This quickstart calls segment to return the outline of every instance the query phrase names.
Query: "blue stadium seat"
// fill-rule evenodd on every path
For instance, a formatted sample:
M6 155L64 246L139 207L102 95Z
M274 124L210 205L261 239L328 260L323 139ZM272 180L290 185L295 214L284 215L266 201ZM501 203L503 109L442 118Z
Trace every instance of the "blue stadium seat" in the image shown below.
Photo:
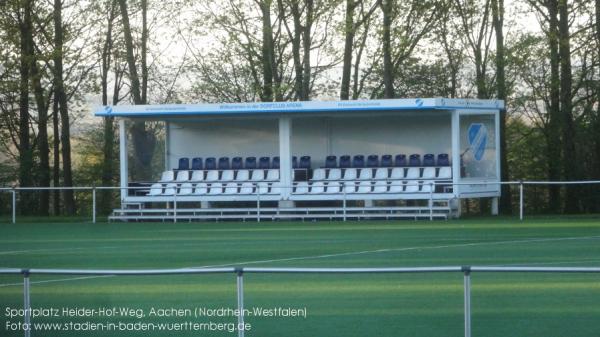
M352 166L355 167L364 167L365 165L364 156L362 155L355 155L353 158Z
M441 153L443 154L438 154L437 161L437 166L449 166L450 164L449 159L449 155L445 153Z
M309 156L302 156L300 159L299 168L306 169L310 169L311 167L311 157Z
M406 155L402 154L399 154L395 156L395 159L394 166L399 167L403 167L407 166L407 164Z
M256 169L256 157L246 157L245 162L245 168L248 169Z
M259 170L260 169L269 169L270 167L270 157L260 157L258 165Z
M409 166L421 166L421 158L420 154L411 154L409 158Z
M205 161L205 169L208 170L216 170L216 158L214 157L207 157Z
M218 163L218 169L221 170L225 170L230 169L230 164L229 157L220 157Z
M180 158L178 164L178 170L189 170L189 158Z
M423 166L435 166L435 158L434 154L425 154L423 158Z
M231 167L232 169L237 170L243 169L243 161L242 157L234 157L232 158Z
M369 167L378 167L379 165L379 157L376 155L369 155L367 158L367 162L366 166Z
M339 167L342 168L347 168L351 167L351 156L349 155L342 155L341 157L340 155Z
M192 159L192 170L202 170L203 168L203 162L202 158L198 157Z
M392 159L392 155L386 154L388 155L382 155L380 165L382 167L392 167L393 165Z
M298 160L297 156L293 156L292 159L292 168L298 168Z
M336 168L337 166L337 157L334 155L329 155L326 157L325 166L327 168Z

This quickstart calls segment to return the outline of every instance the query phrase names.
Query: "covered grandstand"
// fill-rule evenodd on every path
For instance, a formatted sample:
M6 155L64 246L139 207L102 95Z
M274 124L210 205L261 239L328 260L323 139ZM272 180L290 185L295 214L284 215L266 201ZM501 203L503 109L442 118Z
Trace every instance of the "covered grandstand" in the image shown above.
M96 116L110 116L119 118L120 134L121 207L115 210L110 219L129 220L273 219L284 218L389 218L408 217L445 218L451 214L460 215L460 198L493 197L493 212L500 194L499 139L499 111L505 107L503 101L435 98L352 101L200 104L194 105L156 105L104 107L96 112ZM142 189L129 189L141 183L128 180L127 121L135 119L165 122L165 167L157 181L142 183Z

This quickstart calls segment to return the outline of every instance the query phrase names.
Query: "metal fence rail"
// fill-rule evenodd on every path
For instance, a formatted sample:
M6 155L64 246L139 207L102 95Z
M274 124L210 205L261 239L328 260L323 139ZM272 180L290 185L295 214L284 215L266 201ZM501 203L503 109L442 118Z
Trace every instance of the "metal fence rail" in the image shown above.
M245 267L161 269L127 270L97 270L75 269L18 269L12 268L0 269L0 275L23 275L23 285L24 321L25 325L24 332L25 337L31 337L30 275L87 275L110 276L135 276L205 274L225 274L230 273L236 275L237 297L238 323L238 337L244 337L244 273L290 274L378 274L393 273L397 274L416 273L463 273L464 305L464 337L471 337L471 273L600 273L600 267L530 267L526 266L518 267L474 266L438 266L440 267L355 268L279 268Z
M524 194L525 186L554 185L568 186L571 185L591 185L600 184L600 180L589 180L585 181L510 181L500 182L496 181L478 182L462 182L458 183L433 181L426 183L430 186L429 199L430 214L432 212L434 197L433 198L435 186L450 186L454 187L468 185L473 186L482 185L505 185L518 187L519 195L519 219L524 220L524 209L525 199ZM5 192L11 193L11 197L12 223L16 223L17 213L17 193L22 192L33 192L42 190L53 191L62 191L66 190L79 191L89 191L92 195L91 201L92 211L91 217L92 223L96 223L97 213L97 191L105 190L120 191L148 190L148 186L125 187L103 186L77 186L75 187L0 187L0 193ZM257 206L257 214L260 214L261 202L261 195L258 191L257 184L253 185L257 190L256 196ZM177 199L177 194L172 197L174 206L174 218L176 223ZM282 189L292 189L296 186L287 186L277 185ZM342 188L344 197L343 201L344 209L346 206L346 192ZM432 215L429 219L433 220Z

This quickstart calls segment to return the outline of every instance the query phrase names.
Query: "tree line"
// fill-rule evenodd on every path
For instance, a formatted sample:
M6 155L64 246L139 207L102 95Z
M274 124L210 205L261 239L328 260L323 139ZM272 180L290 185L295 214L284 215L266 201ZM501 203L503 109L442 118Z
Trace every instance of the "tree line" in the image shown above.
M507 9L503 0L226 0L222 1L88 0L6 0L0 1L0 142L0 184L28 187L91 185L114 186L118 175L116 143L118 139L113 118L104 118L101 124L91 120L89 106L98 105L212 102L279 101L322 99L367 99L417 97L496 98L505 100L507 109L500 116L502 180L579 180L600 178L600 0L514 0ZM152 180L152 167L160 166L163 132L159 123L135 122L130 124L132 180ZM532 208L550 212L599 211L600 189L594 187L562 187L555 185L528 194ZM74 191L52 192L42 190L37 193L20 193L21 212L42 214L76 214L82 207ZM111 191L100 192L100 209L108 212L117 198ZM515 201L506 185L501 202L502 211L509 213ZM484 202L466 209L488 206Z

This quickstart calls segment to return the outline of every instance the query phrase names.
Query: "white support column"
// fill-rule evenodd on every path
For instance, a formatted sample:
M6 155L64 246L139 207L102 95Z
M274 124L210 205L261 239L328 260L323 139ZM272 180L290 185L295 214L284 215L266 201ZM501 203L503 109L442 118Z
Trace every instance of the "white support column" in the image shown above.
M458 183L460 179L461 170L460 149L460 126L459 111L454 109L451 113L451 135L452 157L452 179L454 184ZM460 185L453 185L453 193L457 198L460 189ZM459 202L460 205L460 199Z
M498 197L494 197L493 199L492 197L491 210L491 215L497 216L499 213L499 199Z
M292 121L290 117L284 116L279 117L279 145L280 167L280 182L283 187L281 190L281 195L283 200L288 200L291 192L291 188L284 188L292 185L292 164L291 143Z
M500 117L501 111L499 110L495 115L495 133L496 155L496 173L498 181L501 181L501 153L502 147L501 149L500 128ZM501 187L499 184L499 189L501 189Z
M120 149L120 183L121 191L120 189L121 201L124 200L128 193L127 189L128 185L128 146L127 137L126 124L124 119L119 119L119 127Z
M495 133L496 155L496 173L497 181L502 182L501 167L501 153L502 147L501 149L500 128L500 118L501 110L495 113ZM495 206L496 210L492 209L492 215L498 215L498 198L494 198L496 204ZM498 183L497 188L501 196L502 190L502 185Z
M165 121L165 147L164 154L165 152L164 165L164 170L166 171L170 169L169 158L170 160L170 155L169 151L170 147L170 123L167 121Z

